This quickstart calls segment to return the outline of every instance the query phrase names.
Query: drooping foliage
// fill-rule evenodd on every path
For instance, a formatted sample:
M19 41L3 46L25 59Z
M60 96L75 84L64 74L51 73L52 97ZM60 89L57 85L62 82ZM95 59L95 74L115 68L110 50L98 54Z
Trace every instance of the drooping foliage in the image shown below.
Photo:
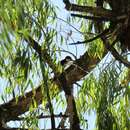
M129 39L129 33L130 23L129 18L130 0L119 0L118 2L115 0L77 0L73 2L68 0L55 0L57 1L49 0L0 0L0 66L0 97L0 129L15 129L10 127L24 129L73 129L71 130L77 129L114 130L130 130L130 87L129 85L130 77L129 48L130 50ZM73 60L67 65L62 66L59 61L68 55L72 57ZM89 123L90 118L93 118L93 123ZM16 122L18 128L14 124ZM7 124L9 128L6 127Z

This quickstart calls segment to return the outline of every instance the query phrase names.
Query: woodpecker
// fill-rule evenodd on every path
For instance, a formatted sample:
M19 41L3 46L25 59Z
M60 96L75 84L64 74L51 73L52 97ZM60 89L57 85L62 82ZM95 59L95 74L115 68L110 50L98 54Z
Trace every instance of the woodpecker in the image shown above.
M70 56L66 56L65 59L61 60L61 62L60 62L62 66L63 66L65 70L71 65L73 64L73 61L71 57Z

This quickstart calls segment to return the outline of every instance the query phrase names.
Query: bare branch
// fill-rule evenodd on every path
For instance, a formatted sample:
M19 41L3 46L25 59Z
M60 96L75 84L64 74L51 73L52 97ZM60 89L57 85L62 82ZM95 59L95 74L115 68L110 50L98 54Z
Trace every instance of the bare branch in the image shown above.
M110 10L98 7L84 6L79 5L70 3L68 0L63 0L64 4L65 4L65 8L70 11L75 11L89 13L95 16L106 17L111 18L115 16L115 14L112 14L114 13Z
M99 38L100 38L109 32L109 29L105 29L105 30L96 36L90 39L83 41L79 41L75 43L71 43L68 45L74 45L87 43L91 42Z

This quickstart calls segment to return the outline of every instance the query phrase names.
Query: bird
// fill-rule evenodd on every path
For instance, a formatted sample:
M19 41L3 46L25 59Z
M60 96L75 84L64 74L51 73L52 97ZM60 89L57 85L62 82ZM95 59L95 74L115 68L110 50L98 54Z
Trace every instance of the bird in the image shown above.
M67 56L62 60L61 59L60 63L63 67L65 71L67 68L69 68L69 65L70 67L73 63L73 59L69 56Z
M65 71L71 64L72 66L73 61L71 57L69 56L67 56L59 62L60 64L64 69ZM53 73L53 71L50 72Z

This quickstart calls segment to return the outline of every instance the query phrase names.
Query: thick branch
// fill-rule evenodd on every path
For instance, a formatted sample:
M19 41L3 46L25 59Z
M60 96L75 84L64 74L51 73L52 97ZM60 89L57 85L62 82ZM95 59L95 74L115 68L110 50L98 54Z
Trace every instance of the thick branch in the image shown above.
M60 78L61 83L62 81L62 88L65 93L67 105L68 113L69 114L70 128L72 130L80 130L80 123L77 111L75 102L73 94L71 90L72 88L72 86L68 86L67 82L66 81L66 77L64 72Z
M33 91L26 93L27 94L23 96L19 96L18 101L17 103L15 99L13 99L7 103L4 104L0 106L0 119L4 120L5 122L8 121L17 119L17 116L22 114L29 110L30 104L31 104L33 100L32 97L34 97L34 98L37 102L39 104L41 103L43 95L42 97L42 95L41 84L35 91L35 94L34 92L34 91Z
M69 1L65 0L62 1L65 3L65 8L70 11L75 11L89 13L96 16L105 17L110 18L114 17L114 15L111 10L106 9L98 7L84 6L79 5L70 3Z

